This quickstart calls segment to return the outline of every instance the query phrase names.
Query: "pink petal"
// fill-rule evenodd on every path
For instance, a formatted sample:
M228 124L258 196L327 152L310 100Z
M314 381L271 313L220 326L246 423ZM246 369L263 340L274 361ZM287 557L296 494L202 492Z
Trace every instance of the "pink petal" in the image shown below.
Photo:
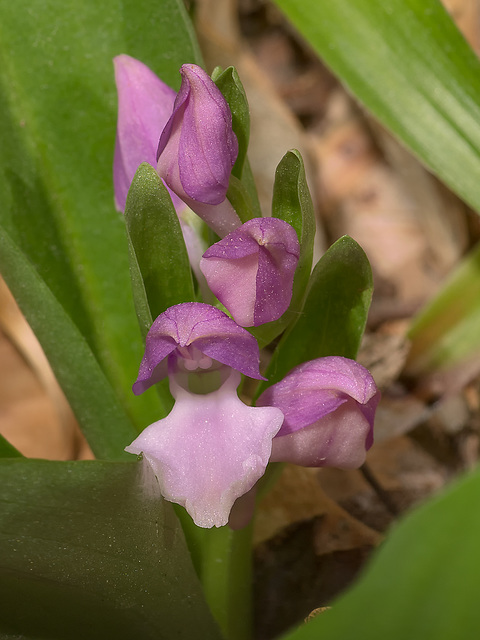
M267 389L260 397L257 404L264 406L271 405L280 407L285 415L285 421L280 435L286 435L311 424L335 410L350 398L356 401L360 410L370 416L372 405L375 409L379 399L378 390L369 371L353 360L337 356L329 356L306 362L293 369L283 380Z
M160 139L157 155L159 162L159 172L161 176L165 165L165 178L170 187L176 191L178 179L184 192L191 198L207 204L220 204L225 198L231 171L238 154L238 143L232 128L232 116L224 97L209 76L198 66L189 63L181 67L182 81L181 88L176 100L173 113ZM173 156L178 164L178 172L172 172Z
M182 81L180 90L175 101L173 112L161 135L157 152L157 171L171 189L217 233L222 236L241 224L239 218L226 198L230 175L238 153L238 143L232 128L231 112L225 99L210 77L199 66L188 64L181 67Z
M259 372L259 349L255 338L247 331L238 325L222 311L208 304L193 302L188 302L171 307L157 317L147 334L145 354L141 364L137 380L133 386L134 393L138 395L167 375L166 358L171 354L178 358L188 356L184 352L174 351L178 348L194 348L209 358L235 369L252 378L263 379Z
M247 406L240 401L235 390L241 380L238 372L233 371L218 390L206 395L191 394L171 380L171 390L176 400L174 407L166 418L149 426L126 450L131 453L143 454L157 477L164 497L185 507L197 525L203 527L224 526L228 521L230 511L236 499L249 491L264 473L271 452L272 440L280 428L284 417L281 411L272 407L255 408Z
M176 93L164 83L143 63L127 55L123 54L114 58L115 76L118 95L118 116L114 163L114 185L116 206L120 211L124 211L127 193L136 171L142 162L147 162L156 168L156 151L160 135L172 112ZM174 204L178 206L178 199Z
M349 468L359 466L365 460L365 453L373 443L373 427L375 411L380 398L380 394L370 373L355 361L335 356L331 356L307 362L295 368L280 382L267 389L260 397L257 404L261 406L275 406L281 409L285 417L284 423L276 438L272 456L273 461L286 461L307 466L333 466Z
M371 430L370 424L353 400L349 400L334 412L327 415L311 425L287 435L276 437L273 442L271 462L283 461L303 466L319 467L357 468L364 463L366 455L366 441Z
M257 218L247 222L210 247L203 255L200 266L212 291L232 315L237 323L243 326L255 326L278 319L287 310L291 300L294 276L299 257L300 249L296 231L287 223L277 218Z

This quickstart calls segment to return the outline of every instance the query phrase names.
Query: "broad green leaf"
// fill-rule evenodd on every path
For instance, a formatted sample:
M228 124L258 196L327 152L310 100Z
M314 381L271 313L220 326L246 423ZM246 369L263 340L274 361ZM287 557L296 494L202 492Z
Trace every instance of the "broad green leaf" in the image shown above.
M435 173L471 206L480 212L480 192L477 179L480 160L480 62L455 26L439 0L279 0L275 1L325 62L359 100Z
M8 284L21 282L22 286L17 289L17 302L29 320L32 328L41 343L80 425L95 455L100 458L115 459L127 457L123 450L137 435L137 431L117 399L110 385L85 339L48 287L22 253L0 226L0 271Z
M300 256L295 275L291 302L288 310L278 320L252 330L262 346L270 342L298 317L302 310L306 289L312 266L314 238L315 234L315 216L312 202L306 178L303 160L299 152L295 150L287 152L280 162L276 170L272 204L272 216L283 220L290 224L296 231L300 244Z
M195 300L190 264L178 217L167 190L155 170L148 163L143 163L138 169L129 191L126 204L125 215L129 241L135 258L131 264L131 270L139 267L142 283L139 288L134 274L134 301L146 296L151 319L155 318L169 307L181 303ZM147 334L150 324L142 302L137 313L143 336Z
M0 434L0 458L11 458L22 457L22 454L12 445Z
M411 514L391 531L387 539L364 572L358 583L338 601L332 603L332 609L319 615L296 631L283 636L283 640L344 640L352 638L359 640L421 640L470 640L477 637L480 626L480 609L478 605L478 594L480 590L480 511L477 506L480 493L480 473L477 471L463 479L445 492Z
M116 123L116 96L112 60L115 55L127 53L145 62L169 84L178 88L180 81L179 68L185 61L200 62L198 49L182 1L168 0L153 4L145 0L82 0L81 4L73 0L19 0L11 3L4 0L0 5L0 194L0 223L19 247L64 311L83 335L113 387L116 395L138 425L144 426L158 414L159 406L153 393L136 399L130 391L144 350L132 300L123 220L113 207L112 165ZM20 295L23 284L13 273L9 284L15 296ZM57 366L72 366L70 356Z
M324 356L333 355L355 358L363 335L373 290L372 273L367 257L359 245L350 237L344 236L331 246L319 261L313 270L307 290L305 305L296 322L286 332L276 349L266 374L270 385L282 379L294 367L303 362Z
M170 505L161 499L155 479L143 476L141 463L73 462L55 462L19 459L0 461L0 480L2 503L0 515L0 635L26 638L115 640L163 640L201 638L207 640L220 640L221 636L206 605L177 519Z
M411 344L407 365L407 374L417 376L447 370L464 365L480 358L480 244L461 263L454 271L442 289L414 320L409 333Z
M232 174L239 179L241 179L244 165L246 159L250 132L250 121L249 108L246 94L235 67L230 66L222 72L212 74L212 78L224 96L230 108L232 115L232 127L238 142L239 150L236 162L232 170Z

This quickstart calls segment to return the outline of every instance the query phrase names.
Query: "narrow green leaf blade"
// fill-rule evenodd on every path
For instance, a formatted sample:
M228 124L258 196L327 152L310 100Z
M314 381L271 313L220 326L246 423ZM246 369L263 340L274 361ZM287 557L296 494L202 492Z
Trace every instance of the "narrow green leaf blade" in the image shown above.
M0 517L0 597L2 604L0 619L0 633L24 638L115 639L166 640L200 638L220 640L221 636L206 605L177 519L170 505L160 497L156 480L151 479L146 493L141 463L71 462L56 462L20 459L0 461L0 495L2 502Z
M435 173L471 206L480 212L480 193L477 176L480 159L480 62L455 26L439 0L302 0L275 0L305 38L358 99Z
M22 286L17 288L17 301L24 314L28 317L32 328L41 343L80 425L95 455L100 458L115 459L127 457L122 449L136 437L137 432L118 400L85 339L53 294L5 231L0 226L0 270L8 285L21 282Z
M440 291L415 318L409 331L409 337L411 344L406 370L407 375L419 376L462 369L467 370L469 363L480 360L480 245L478 245L456 268ZM461 372L457 379L463 379Z
M128 193L125 214L128 236L135 259L131 270L135 271L135 264L139 269L144 286L134 281L134 299L139 300L142 296L146 295L151 318L155 318L169 307L182 302L193 301L195 296L190 265L178 217L167 190L155 170L148 163L143 163L138 169ZM144 337L150 327L147 314L143 310L139 319Z
M285 635L283 640L344 640L351 637L360 640L403 640L407 638L427 640L470 640L478 635L480 624L480 609L477 604L480 587L480 511L477 506L480 492L480 472L476 472L458 482L447 491L411 514L392 531L354 588L333 604L331 610L321 614L295 632Z
M307 291L306 300L302 312L295 323L285 334L278 345L266 374L270 385L282 379L294 367L303 362L324 356L333 355L355 358L363 335L373 290L373 283L371 269L367 258L361 247L351 237L345 236L334 243L319 261L312 273Z
M230 108L232 115L232 127L237 139L239 147L238 156L232 171L233 175L241 180L244 164L247 156L247 152L250 133L250 119L249 108L246 94L240 79L236 70L232 65L222 72L213 75L213 79L225 98Z
M297 233L301 248L299 262L296 270L291 307L291 313L300 312L307 284L311 273L316 225L313 205L306 178L304 163L300 153L296 150L290 150L283 157L276 170L272 206L272 216L282 219L291 225Z

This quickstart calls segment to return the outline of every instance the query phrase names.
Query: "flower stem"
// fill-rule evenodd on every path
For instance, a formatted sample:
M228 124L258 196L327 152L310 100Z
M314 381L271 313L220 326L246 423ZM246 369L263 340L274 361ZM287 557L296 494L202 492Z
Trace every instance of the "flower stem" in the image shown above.
M202 584L207 602L226 640L251 640L252 634L252 565L251 549L253 524L234 532L227 526L219 528L207 529L197 528L182 508L175 508L177 514L180 518L191 554L193 563Z

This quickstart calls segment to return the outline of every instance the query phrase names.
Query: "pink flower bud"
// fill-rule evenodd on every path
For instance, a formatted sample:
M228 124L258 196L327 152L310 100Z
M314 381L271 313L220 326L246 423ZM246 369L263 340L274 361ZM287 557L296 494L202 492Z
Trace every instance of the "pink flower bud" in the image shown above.
M212 246L204 254L199 266L210 288L232 315L236 322L242 326L255 326L278 319L287 310L291 300L294 275L300 252L300 248L296 232L287 222L274 218L257 218L249 221Z
M285 421L274 442L271 461L285 461L304 466L322 467L357 468L364 462L366 452L373 443L373 426L375 411L380 398L380 394L370 373L358 363L343 357L332 356L317 359L300 365L294 369L280 382L270 387L261 395L257 404L261 406L275 406L285 414Z
M173 112L162 133L158 147L157 156L158 160L157 169L159 174L170 188L217 233L222 236L242 224L226 198L230 175L238 154L238 143L232 128L232 116L226 100L209 76L198 65L186 64L181 67L182 81L180 90L175 100Z

